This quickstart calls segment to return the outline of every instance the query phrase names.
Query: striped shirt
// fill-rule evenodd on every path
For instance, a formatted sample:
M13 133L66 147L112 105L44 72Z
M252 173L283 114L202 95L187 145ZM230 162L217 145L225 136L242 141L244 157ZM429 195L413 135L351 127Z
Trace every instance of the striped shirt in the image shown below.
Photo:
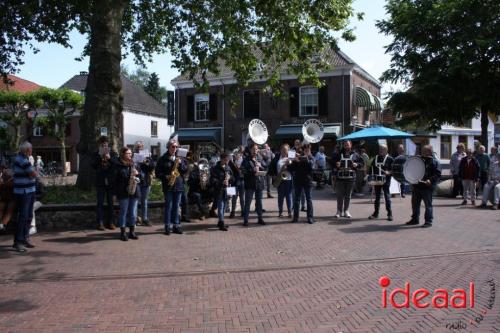
M31 193L36 192L36 178L28 176L35 170L33 165L29 162L29 158L23 154L19 153L15 158L15 160L12 169L14 176L14 194L20 194Z

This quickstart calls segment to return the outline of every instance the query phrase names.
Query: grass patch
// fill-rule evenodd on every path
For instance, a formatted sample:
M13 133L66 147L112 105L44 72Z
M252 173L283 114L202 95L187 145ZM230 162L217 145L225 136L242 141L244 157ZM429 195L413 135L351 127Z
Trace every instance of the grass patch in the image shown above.
M63 185L59 186L46 186L44 195L41 201L46 204L59 204L92 203L96 203L96 191L84 191L80 190L74 185ZM160 201L164 200L163 193L161 187L161 182L157 180L154 180L150 190L149 200L154 201Z

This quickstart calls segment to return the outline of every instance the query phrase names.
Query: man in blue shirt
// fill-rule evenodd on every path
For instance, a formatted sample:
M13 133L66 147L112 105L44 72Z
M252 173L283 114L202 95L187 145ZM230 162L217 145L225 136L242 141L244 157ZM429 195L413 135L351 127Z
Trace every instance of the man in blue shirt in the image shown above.
M16 229L14 237L14 243L13 248L20 252L26 252L26 247L33 248L34 246L29 240L29 231L31 223L33 211L33 206L35 201L36 187L36 178L37 174L33 165L30 163L29 158L32 154L32 145L28 142L24 142L20 145L18 154L15 158L12 169L14 178L14 194L16 202L17 214L16 225Z

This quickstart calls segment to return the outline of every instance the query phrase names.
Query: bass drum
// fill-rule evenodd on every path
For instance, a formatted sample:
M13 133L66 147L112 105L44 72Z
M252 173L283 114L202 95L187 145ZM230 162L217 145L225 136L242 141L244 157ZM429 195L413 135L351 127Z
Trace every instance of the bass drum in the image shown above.
M404 177L408 183L413 184L418 184L418 182L424 178L425 174L425 165L424 161L421 157L417 156L408 157L403 167L403 171Z
M404 170L404 165L408 157L404 155L400 155L394 159L392 166L392 177L400 183L402 183L406 181L404 175L403 168Z

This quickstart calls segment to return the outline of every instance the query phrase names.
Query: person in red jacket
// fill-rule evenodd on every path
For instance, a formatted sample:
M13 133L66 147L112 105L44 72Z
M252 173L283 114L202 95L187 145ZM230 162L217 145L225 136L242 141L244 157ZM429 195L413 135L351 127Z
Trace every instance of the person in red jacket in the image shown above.
M471 201L472 205L475 205L476 191L476 184L480 177L480 168L478 160L472 155L472 150L467 148L466 153L466 157L462 158L459 168L459 175L462 180L463 188L463 198L462 205L466 205L469 197Z

